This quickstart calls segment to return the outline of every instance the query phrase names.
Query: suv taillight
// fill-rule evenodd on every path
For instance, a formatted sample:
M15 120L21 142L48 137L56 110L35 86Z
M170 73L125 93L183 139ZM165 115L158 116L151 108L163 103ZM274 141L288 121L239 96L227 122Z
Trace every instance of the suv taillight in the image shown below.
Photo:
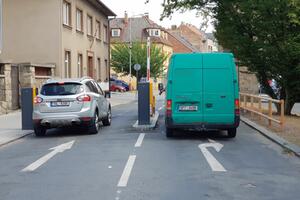
M43 99L41 97L37 96L34 98L34 104L38 104L43 102Z
M235 99L235 115L240 115L240 110L239 99Z
M172 113L172 100L167 100L166 105L166 115L167 117L171 117Z
M77 96L77 100L81 102L87 102L91 101L91 97L88 95L82 95L78 97Z

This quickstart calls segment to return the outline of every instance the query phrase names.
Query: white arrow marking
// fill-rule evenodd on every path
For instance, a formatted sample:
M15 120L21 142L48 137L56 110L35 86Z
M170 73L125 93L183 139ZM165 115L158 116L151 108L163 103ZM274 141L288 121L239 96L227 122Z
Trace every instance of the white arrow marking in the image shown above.
M54 150L39 159L22 170L20 171L25 172L31 172L35 170L45 163L54 156L58 153L61 153L65 151L66 150L71 149L75 141L74 140L69 142L68 142L49 149L50 150Z
M207 149L207 147L213 147L218 153L223 147L223 145L212 140L209 141L212 143L207 143L201 144L198 146L202 152L207 161L210 166L212 170L213 171L222 172L226 172L226 170L216 159Z

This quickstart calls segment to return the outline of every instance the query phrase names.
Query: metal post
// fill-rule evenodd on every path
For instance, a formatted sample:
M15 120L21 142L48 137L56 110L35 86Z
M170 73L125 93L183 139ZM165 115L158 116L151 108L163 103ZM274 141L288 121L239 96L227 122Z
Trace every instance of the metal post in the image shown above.
M270 119L268 120L269 122L269 126L273 125L272 124L272 119L271 121L272 115L272 102L270 99L268 102L268 115Z
M150 58L151 54L150 56L151 51L150 46L150 37L148 37L147 40L147 81L150 82Z
M149 82L145 82L143 83L139 83L138 86L138 125L146 125L150 124L150 114L149 103L150 105L149 98Z
M22 125L22 130L32 130L33 128L32 111L33 113L33 101L34 93L37 92L32 89L34 88L22 88L21 93L21 107Z

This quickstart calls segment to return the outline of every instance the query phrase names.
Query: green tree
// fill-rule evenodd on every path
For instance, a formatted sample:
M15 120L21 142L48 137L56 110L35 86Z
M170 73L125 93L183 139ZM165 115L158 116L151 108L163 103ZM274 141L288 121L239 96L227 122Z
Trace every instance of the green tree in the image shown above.
M114 71L123 75L129 75L129 45L124 43L114 45L111 51L111 65ZM132 75L136 77L136 73L133 67L135 63L136 64L140 64L141 68L139 72L139 77L146 77L147 73L147 47L144 43L136 42L132 44L132 50L131 48L132 54ZM157 78L161 76L165 70L164 63L168 59L168 55L164 54L162 51L162 49L154 44L151 44L151 48L150 55L151 53L150 62L150 66L151 64L150 71L151 77Z
M233 52L236 58L240 61L240 65L245 65L252 71L256 73L259 81L264 87L269 95L275 99L277 96L269 85L268 80L275 79L280 87L280 98L285 100L285 114L290 115L293 106L295 102L300 101L300 0L267 0L263 1L259 0L170 0L163 0L164 11L161 17L167 17L177 10L183 10L196 9L200 12L209 13L214 20L216 30L215 35L220 44L225 48Z

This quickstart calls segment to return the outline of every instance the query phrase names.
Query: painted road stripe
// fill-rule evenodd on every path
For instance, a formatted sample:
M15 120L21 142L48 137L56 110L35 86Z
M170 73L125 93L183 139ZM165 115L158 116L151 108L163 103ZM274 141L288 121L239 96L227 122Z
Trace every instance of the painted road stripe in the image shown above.
M218 153L222 149L223 145L215 142L216 143L208 143L200 144L199 147L201 151L206 159L212 170L212 171L221 172L225 172L227 171L223 166L222 164L218 162L216 158L209 152L207 148L209 147L213 147Z
M131 173L132 169L133 168L136 157L136 155L130 155L127 162L122 174L122 175L119 181L118 186L119 187L126 187Z
M141 133L138 138L136 142L135 147L141 147L145 134L146 133Z

